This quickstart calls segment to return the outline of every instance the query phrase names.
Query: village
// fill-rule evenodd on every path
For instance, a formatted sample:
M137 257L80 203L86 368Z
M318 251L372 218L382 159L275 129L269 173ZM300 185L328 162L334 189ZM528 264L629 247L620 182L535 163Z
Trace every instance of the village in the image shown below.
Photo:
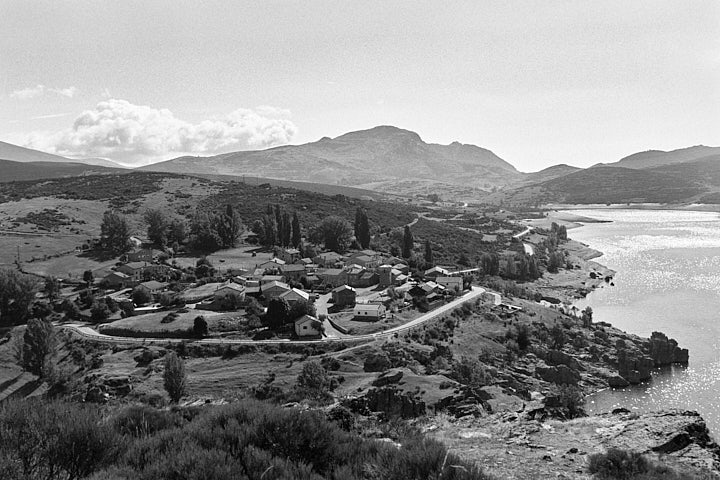
M78 319L97 324L98 332L119 336L141 336L167 338L174 336L269 339L304 339L345 338L379 332L406 324L419 316L461 296L470 289L471 278L468 271L455 272L437 265L414 277L406 260L368 249L355 251L342 255L332 251L323 252L312 258L303 258L298 248L278 248L271 254L253 246L242 246L216 254L219 269L204 258L194 267L185 258L171 259L162 251L150 248L138 248L121 256L119 262L105 275L91 280L92 295L98 299L109 298L104 304L118 304L103 314L90 309L81 310ZM207 326L195 327L195 320L201 316ZM499 294L487 298L499 303ZM260 323L258 317L268 318Z

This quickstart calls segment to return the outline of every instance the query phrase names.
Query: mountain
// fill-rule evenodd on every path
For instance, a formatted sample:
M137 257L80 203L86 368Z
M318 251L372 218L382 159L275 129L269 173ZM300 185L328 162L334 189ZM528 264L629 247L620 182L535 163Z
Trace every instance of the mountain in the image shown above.
M261 176L271 178L334 184L359 185L392 179L412 179L472 186L495 185L506 185L521 177L520 173L511 165L490 151L473 145L466 145L455 142L449 145L428 144L423 141L417 133L390 126L380 126L371 129L347 133L335 138L326 137L315 142L294 146L283 146L257 151L243 151L208 157L183 157L142 167L141 170L162 171L177 173L202 173Z
M650 168L665 165L690 162L713 155L720 155L720 147L709 147L701 145L670 151L651 150L633 154L622 159L617 162L605 165L608 166L641 169Z
M128 170L123 169L74 163L54 161L28 161L22 162L6 160L0 160L0 182L35 180L86 175L123 172Z
M49 162L76 163L109 167L114 168L125 168L121 165L106 159L98 158L71 159L57 155L51 154L36 150L0 141L0 159L18 162Z

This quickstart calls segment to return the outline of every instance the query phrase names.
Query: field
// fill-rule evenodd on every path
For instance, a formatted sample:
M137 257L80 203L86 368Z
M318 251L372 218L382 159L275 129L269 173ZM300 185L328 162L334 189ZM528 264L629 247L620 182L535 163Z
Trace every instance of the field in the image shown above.
M162 319L171 312L167 311L129 317L105 324L99 327L100 332L108 335L127 336L137 337L145 335L150 337L185 336L192 330L195 318L202 315L208 323L208 329L211 334L223 331L236 330L240 327L243 312L222 313L192 309L187 312L179 313L177 318L169 323L162 323Z

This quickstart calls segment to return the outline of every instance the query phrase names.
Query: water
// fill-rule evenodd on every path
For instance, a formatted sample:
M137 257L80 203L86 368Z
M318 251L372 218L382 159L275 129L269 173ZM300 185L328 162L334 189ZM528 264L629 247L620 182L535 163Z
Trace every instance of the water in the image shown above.
M654 331L660 331L677 340L681 346L690 350L690 364L686 367L676 366L656 371L651 382L622 390L607 390L588 397L587 407L590 413L607 411L619 407L640 411L674 408L696 410L702 414L715 438L720 438L720 304L720 214L712 212L592 209L571 211L576 214L614 222L610 223L587 224L569 232L569 236L605 253L597 261L616 271L615 285L596 290L577 304L579 308L592 306L594 321L606 321L627 332L647 337Z

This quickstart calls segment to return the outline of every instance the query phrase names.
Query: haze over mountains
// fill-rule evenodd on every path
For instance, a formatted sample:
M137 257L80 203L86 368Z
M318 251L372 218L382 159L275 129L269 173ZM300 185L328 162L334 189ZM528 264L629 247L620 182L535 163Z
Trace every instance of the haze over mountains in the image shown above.
M289 145L262 150L234 152L207 157L185 156L138 168L142 170L184 174L227 175L253 178L258 177L321 184L353 186L394 194L437 193L444 198L476 199L489 202L533 203L552 202L575 203L659 202L720 201L720 147L695 146L667 152L654 150L633 154L614 163L601 164L585 169L563 164L549 167L538 172L523 173L488 149L456 142L446 145L425 143L417 133L392 126L380 126L300 145ZM97 161L115 167L120 165L100 159L74 160L0 142L0 159L12 161L0 163L1 180L34 179L115 171L87 165Z

